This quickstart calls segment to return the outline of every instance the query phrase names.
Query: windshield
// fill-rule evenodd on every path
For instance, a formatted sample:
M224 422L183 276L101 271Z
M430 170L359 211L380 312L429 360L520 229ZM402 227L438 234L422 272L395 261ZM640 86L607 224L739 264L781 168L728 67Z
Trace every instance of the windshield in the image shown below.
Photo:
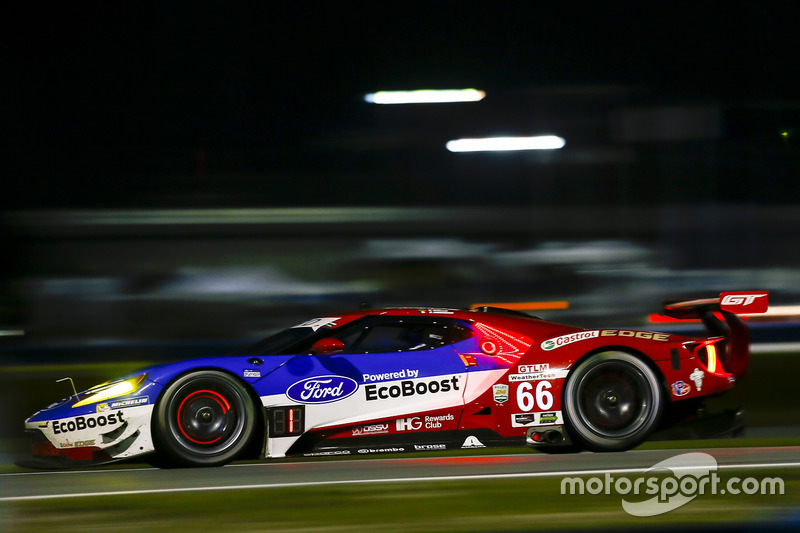
M252 344L236 350L230 355L241 356L249 356L278 355L292 352L286 352L292 347L304 340L314 336L318 333L309 328L290 328L265 338Z
M239 349L230 354L237 356L261 356L295 354L308 351L314 342L319 339L331 335L331 329L348 322L350 320L338 318L322 318L308 321L274 334L254 343Z

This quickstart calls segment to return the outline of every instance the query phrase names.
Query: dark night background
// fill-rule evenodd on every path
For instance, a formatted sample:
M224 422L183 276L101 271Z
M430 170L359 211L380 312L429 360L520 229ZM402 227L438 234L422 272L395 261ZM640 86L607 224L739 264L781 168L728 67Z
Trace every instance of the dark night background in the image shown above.
M6 17L6 177L17 193L2 195L7 209L131 207L478 204L642 202L677 201L796 201L797 142L779 136L798 124L797 31L799 8L741 2L700 2L687 7L581 3L553 8L539 3L441 1L391 5L361 2L282 6L249 3L15 4ZM640 172L602 165L571 175L576 191L589 187L595 195L570 194L554 184L559 178L546 171L535 194L530 194L531 156L485 157L456 156L442 149L452 135L529 134L553 129L547 118L573 119L607 112L621 102L643 105L716 104L729 109L722 136L692 149L702 154L691 164L702 177L711 163L720 182L713 190L687 186L683 177L675 178L685 193L661 190L649 173L648 154L639 158ZM385 109L363 103L362 96L375 90L476 87L489 94L480 104ZM572 146L597 144L596 133L577 131L566 141ZM760 154L742 153L742 146L762 148Z

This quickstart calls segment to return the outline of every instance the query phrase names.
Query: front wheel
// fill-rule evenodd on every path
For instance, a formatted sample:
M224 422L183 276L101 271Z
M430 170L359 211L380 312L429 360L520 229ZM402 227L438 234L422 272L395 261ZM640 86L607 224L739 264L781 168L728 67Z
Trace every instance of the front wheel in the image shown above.
M634 447L644 441L657 425L663 409L664 399L658 376L643 360L631 354L617 351L596 353L583 361L568 378L564 388L563 409L572 437L591 451L623 451Z
M168 386L156 407L153 434L157 452L169 463L184 466L219 466L228 463L246 448L255 427L255 407L247 392L235 377L222 372L209 370L193 372L182 376Z

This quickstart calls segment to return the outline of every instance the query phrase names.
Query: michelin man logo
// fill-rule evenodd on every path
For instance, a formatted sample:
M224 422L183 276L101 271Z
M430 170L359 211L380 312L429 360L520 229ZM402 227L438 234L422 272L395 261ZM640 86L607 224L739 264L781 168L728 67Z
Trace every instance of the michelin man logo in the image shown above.
M689 377L694 383L696 387L697 391L701 391L704 378L704 372L696 367L692 373L691 373Z

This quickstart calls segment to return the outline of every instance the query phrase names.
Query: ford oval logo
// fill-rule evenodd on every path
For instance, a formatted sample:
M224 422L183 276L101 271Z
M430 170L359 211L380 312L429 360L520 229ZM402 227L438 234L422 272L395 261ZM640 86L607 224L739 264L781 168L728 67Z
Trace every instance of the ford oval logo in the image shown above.
M290 399L296 402L306 404L317 404L328 403L338 401L353 395L358 390L358 383L353 379L346 377L334 375L307 378L293 384L287 389L286 396Z

